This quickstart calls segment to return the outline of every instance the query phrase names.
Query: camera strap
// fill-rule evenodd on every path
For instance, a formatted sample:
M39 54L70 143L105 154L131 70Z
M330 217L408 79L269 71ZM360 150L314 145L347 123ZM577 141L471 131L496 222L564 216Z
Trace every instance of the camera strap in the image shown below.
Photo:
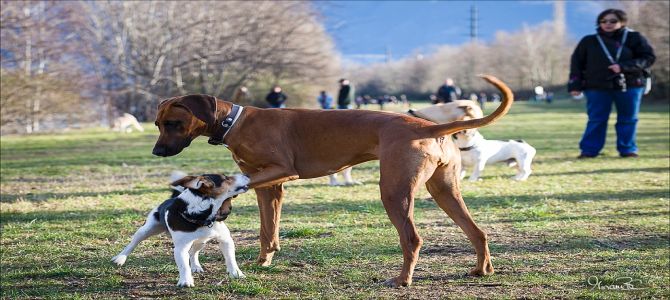
M613 59L603 40L602 39L599 34L596 34L596 37L600 45L611 64L616 64L620 58L621 53L627 38L628 33L628 29L626 28L625 27L621 43L617 49L616 58L617 59Z

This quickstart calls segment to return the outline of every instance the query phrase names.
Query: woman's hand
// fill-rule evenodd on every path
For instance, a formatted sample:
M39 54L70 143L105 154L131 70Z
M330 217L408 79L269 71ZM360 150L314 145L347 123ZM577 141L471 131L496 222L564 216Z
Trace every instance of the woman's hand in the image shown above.
M615 73L617 73L615 74L621 73L621 68L619 64L615 64L611 65L607 68L609 69Z
M574 97L577 97L581 95L583 93L580 91L570 91L570 95Z

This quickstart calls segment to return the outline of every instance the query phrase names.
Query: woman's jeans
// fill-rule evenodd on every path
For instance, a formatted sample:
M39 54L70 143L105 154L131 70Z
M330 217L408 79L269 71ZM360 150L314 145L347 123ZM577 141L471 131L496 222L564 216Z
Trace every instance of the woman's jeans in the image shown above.
M579 145L583 155L597 156L604 146L606 138L607 125L612 106L613 101L617 111L617 121L615 126L617 138L617 149L620 154L636 153L638 149L635 142L636 138L636 128L641 100L644 89L643 87L636 87L632 88L628 88L626 92L615 90L586 90L584 93L587 99L587 108L588 122L584 133Z

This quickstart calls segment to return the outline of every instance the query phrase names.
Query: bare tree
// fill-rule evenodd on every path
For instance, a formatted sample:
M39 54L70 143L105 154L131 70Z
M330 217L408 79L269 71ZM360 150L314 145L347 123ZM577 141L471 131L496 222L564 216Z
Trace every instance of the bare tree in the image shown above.
M176 93L205 93L227 98L242 85L262 85L267 86L281 82L290 86L303 84L317 86L319 81L333 76L335 72L333 45L307 2L156 2L92 2L89 8L92 13L99 16L93 29L99 31L97 42L101 44L102 54L125 84L125 90L135 99L129 108L144 118L152 116L158 100Z
M635 30L641 32L649 41L655 50L656 56L656 61L652 68L652 73L655 78L655 86L652 90L652 96L666 100L670 98L670 25L668 21L670 18L670 1L621 1L619 4L629 13L629 26Z
M3 1L0 11L0 34L3 41L2 50L12 55L2 55L3 82L10 82L14 84L7 86L11 90L2 96L3 123L11 120L24 127L24 131L28 133L39 131L42 119L53 112L62 110L63 105L78 103L80 96L75 96L62 86L63 82L56 78L81 78L79 70L68 56L72 51L71 45L75 37L68 30L73 27L73 14L70 6L49 2L23 2ZM68 87L77 86L68 83Z

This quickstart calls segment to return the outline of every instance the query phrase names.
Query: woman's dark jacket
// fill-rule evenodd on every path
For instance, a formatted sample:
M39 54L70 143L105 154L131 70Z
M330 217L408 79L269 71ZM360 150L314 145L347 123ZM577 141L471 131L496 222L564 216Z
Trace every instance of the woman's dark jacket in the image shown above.
M595 34L585 36L579 43L572 55L568 91L582 91L588 89L621 89L615 83L616 74L607 68L612 64L607 57L597 39ZM656 59L654 51L648 42L640 33L628 29L628 36L621 53L618 63L626 78L627 87L640 87L645 85L645 74L649 75L649 69ZM612 58L616 59L617 48L622 40L624 27L611 33L603 32L599 27L598 32L609 51Z

